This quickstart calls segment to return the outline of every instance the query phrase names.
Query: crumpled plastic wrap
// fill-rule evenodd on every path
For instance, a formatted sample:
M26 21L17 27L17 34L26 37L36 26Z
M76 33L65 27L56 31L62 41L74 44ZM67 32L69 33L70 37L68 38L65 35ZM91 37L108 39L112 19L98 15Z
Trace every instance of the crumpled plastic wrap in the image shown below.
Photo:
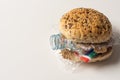
M55 50L53 54L57 57L56 59L58 60L58 64L60 68L63 68L61 69L73 72L77 70L80 66L83 66L81 65L86 63L80 62L75 62L65 59L61 56L62 55L58 53L60 53L60 50ZM117 45L120 45L120 33L119 29L117 29L113 27L112 33L112 37L110 42L109 45L113 45L113 47ZM57 29L55 25L53 28L55 28L51 31L54 32L50 34L52 35L60 33L58 29L58 27Z

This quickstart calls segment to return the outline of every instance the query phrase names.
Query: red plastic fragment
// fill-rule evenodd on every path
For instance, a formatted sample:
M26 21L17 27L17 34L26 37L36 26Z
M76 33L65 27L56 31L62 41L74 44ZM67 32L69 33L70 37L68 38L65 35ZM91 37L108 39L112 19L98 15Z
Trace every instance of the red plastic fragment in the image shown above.
M74 54L77 56L79 56L79 53L75 51L74 50Z
M81 60L84 62L86 62L86 63L90 61L90 59L84 56L81 56L80 59Z

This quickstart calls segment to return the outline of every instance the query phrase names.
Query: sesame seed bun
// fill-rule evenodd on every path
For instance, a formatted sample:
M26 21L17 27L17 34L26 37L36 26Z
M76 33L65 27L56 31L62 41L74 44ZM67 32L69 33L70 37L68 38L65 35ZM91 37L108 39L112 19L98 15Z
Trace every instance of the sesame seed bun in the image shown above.
M93 9L89 8L77 8L75 9L74 9L68 12L63 15L60 21L60 26L59 28L62 35L66 37L66 39L67 39L78 42L85 43L99 43L106 42L111 38L112 30L112 26L110 22L107 17L103 14Z

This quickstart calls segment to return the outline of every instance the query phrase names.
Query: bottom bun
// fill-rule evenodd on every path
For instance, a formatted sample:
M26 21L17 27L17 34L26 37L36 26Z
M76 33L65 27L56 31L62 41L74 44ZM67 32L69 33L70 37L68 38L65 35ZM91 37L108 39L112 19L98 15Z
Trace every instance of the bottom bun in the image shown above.
M73 54L75 53L67 49L65 49L60 52L60 53L64 59L66 59L76 62L81 62L80 58L77 56ZM95 62L102 61L107 59L111 56L112 52L112 47L108 49L107 52L99 54L98 56L90 60L89 62Z

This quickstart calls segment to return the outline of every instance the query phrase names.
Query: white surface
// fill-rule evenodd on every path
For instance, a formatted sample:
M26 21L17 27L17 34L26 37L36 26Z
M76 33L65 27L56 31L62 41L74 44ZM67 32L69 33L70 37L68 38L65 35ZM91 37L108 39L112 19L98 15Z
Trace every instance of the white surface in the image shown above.
M59 22L59 18L66 12L73 8L80 7L88 7L96 9L102 12L109 17L109 18L113 25L113 29L115 27L120 30L120 17L119 19L120 13L120 0L0 0L0 80L102 80L115 80L113 79L119 80L120 78L120 57L119 53L120 51L120 47L115 47L118 49L115 49L115 53L111 59L107 61L97 64L83 65L79 72L77 73L68 73L63 71L58 68L58 61L57 61L55 56L53 56L52 51L49 45L49 37L52 32L53 25L55 25Z

